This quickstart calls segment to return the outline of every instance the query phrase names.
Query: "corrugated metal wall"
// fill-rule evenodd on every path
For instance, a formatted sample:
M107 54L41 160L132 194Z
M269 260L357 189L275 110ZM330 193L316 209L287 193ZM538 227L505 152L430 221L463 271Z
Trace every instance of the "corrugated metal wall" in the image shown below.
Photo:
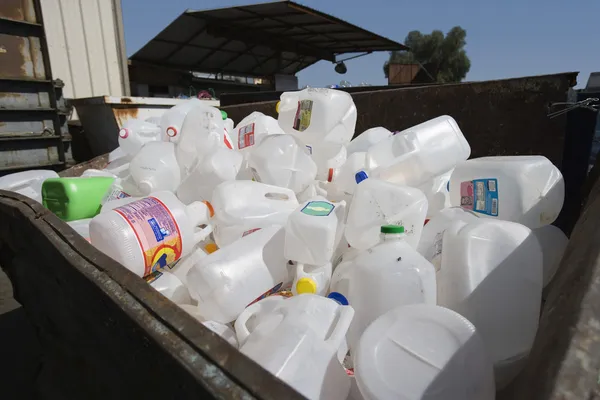
M64 97L69 98L77 98L107 95L117 96L130 95L123 36L122 19L120 0L40 0L43 14L51 64L54 79L61 79L64 83Z

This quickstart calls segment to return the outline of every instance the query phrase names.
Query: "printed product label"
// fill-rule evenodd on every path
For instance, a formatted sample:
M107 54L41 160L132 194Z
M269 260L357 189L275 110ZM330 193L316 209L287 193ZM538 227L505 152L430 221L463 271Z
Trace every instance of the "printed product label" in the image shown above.
M181 257L182 247L182 242L181 233L175 220L166 206L158 199L154 197L148 197L114 209L118 213L125 219L134 231L143 253L145 268L144 275L147 275L176 261Z
M238 148L241 149L255 145L254 137L255 123L243 127L239 129L238 134Z
M305 207L300 211L306 215L315 216L327 216L331 214L335 207L333 204L323 201L312 201L307 203Z
M164 274L158 270L153 272L148 275L144 276L144 278L143 279L149 284L153 283L155 281L161 276Z
M247 307L269 296L278 292L281 288L283 284L283 282L281 282L273 287L250 303L249 303Z
M308 145L305 145L306 148L309 154L312 155L313 151L312 146Z
M475 212L492 216L498 216L498 200L497 179L480 179L476 180L462 182L460 187L461 201L461 207L464 209Z
M228 149L233 149L233 147L231 143L231 139L230 141L229 136L228 134L226 129L224 132L224 143Z
M242 237L244 237L248 235L261 229L262 228L253 228L255 229L251 229L247 231L243 232Z
M129 194L121 190L121 188L117 186L111 186L111 187L107 193L104 197L101 202L102 205L109 201L125 198L131 197Z
M293 128L298 131L302 132L308 128L310 124L312 111L313 101L311 100L302 100L298 102L298 106L297 111L295 116Z

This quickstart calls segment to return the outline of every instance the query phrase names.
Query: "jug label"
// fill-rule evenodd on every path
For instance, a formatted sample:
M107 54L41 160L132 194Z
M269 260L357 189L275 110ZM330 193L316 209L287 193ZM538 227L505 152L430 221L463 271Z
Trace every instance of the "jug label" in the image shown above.
M497 179L479 179L471 181L466 181L461 183L460 191L461 197L461 207L464 209L491 216L498 216L498 200Z
M283 282L280 282L280 283L276 285L272 288L270 289L266 292L261 295L253 301L250 303L249 303L247 307L265 298L278 292L281 288L283 284Z
M305 205L301 212L307 215L314 216L327 216L331 214L335 207L333 204L327 202L321 201L311 201Z
M239 129L238 134L238 147L240 150L244 148L252 146L256 143L254 141L255 123L243 127Z
M243 231L242 237L244 237L248 235L261 229L262 228L255 228L253 229L248 230L244 232Z
M153 272L148 275L144 276L143 280L144 279L148 284L150 284L154 282L160 277L164 274L158 270Z
M176 261L181 257L182 247L182 242L181 233L175 220L168 208L158 199L154 197L148 197L114 209L119 214L124 218L133 230L135 234L143 254L145 267L144 275L147 275Z
M302 132L308 128L310 124L312 111L313 101L311 100L298 100L298 106L294 121L293 128L298 131Z
M101 202L102 205L109 201L131 197L130 195L123 191L118 187L117 187L112 186L109 190Z

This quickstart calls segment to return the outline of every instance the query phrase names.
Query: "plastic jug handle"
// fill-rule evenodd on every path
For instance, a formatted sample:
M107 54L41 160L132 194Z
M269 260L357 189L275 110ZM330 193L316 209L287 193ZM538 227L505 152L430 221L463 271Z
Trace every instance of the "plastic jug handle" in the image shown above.
M209 224L204 228L194 232L194 239L195 243L198 243L204 240L212 233L214 228L212 224Z
M332 332L326 340L326 342L335 348L337 348L342 345L346 337L347 332L354 315L354 309L349 306L340 306L340 313L336 323L335 327Z
M247 326L248 320L253 316L258 316L259 314L271 312L279 302L285 300L285 298L281 296L270 296L247 307L239 316L235 322L234 326L238 342L240 347L244 344L246 340L251 333Z

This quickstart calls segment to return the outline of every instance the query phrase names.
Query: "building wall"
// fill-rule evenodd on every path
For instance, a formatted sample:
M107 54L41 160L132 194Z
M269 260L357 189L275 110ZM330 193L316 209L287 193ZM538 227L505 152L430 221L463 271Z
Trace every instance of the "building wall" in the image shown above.
M61 79L64 83L64 97L69 98L77 98L108 95L117 96L129 95L129 87L123 36L121 7L120 0L40 0L49 50L50 62L54 79Z

